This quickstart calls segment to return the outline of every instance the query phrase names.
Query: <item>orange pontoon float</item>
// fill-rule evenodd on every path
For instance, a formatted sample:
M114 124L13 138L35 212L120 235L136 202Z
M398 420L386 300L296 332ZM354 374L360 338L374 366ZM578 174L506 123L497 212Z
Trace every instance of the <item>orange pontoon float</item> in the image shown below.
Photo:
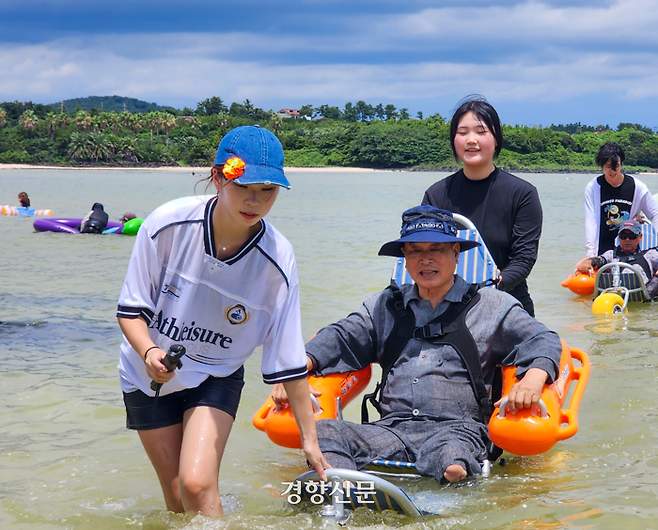
M579 296L590 296L594 293L595 283L595 278L587 273L576 272L570 275L561 285L567 288Z
M559 441L572 437L578 430L577 412L592 368L586 352L570 347L562 340L563 348L557 381L545 386L540 401L540 416L534 415L530 409L519 410L514 414L506 414L507 397L503 397L500 408L495 409L489 423L489 434L492 441L499 447L511 453L519 455L532 455L544 453L552 448ZM512 386L517 380L515 376L516 367L504 367L502 396L507 396ZM577 383L566 409L562 409L567 401L572 381ZM573 359L582 363L579 368L574 366Z
M540 416L535 415L530 409L523 409L513 414L506 414L506 397L502 399L501 407L495 409L489 424L489 434L492 441L506 451L519 455L535 455L548 451L559 441L572 437L578 430L577 413L592 369L586 352L570 347L562 340L563 348L557 381L545 386L540 402ZM329 375L324 377L309 376L309 383L323 394L317 398L312 395L316 420L340 418L342 409L367 386L372 373L369 366L359 371ZM262 407L257 411L252 420L255 427L265 432L270 439L278 445L290 448L301 448L301 438L292 411L287 404L277 411L270 396ZM506 396L516 381L516 367L504 367L502 395ZM571 386L574 381L576 385L568 403ZM580 367L574 366L574 359L580 363Z
M360 370L344 373L333 374L322 377L309 376L308 381L311 386L323 394L317 398L311 394L316 422L320 419L334 419L342 417L342 408L351 401L365 389L371 379L371 369L370 365ZM276 444L284 447L301 449L301 437L293 414L289 405L285 404L280 410L276 410L273 400L270 396L253 417L252 421L255 427L264 432Z

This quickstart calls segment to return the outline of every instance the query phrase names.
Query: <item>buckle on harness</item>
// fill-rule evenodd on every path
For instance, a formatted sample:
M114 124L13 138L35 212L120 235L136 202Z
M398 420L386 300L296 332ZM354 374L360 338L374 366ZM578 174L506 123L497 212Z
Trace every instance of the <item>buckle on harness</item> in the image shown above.
M413 338L419 340L427 340L441 337L445 335L442 323L438 323L431 325L427 324L421 327L417 327L413 330L412 335Z

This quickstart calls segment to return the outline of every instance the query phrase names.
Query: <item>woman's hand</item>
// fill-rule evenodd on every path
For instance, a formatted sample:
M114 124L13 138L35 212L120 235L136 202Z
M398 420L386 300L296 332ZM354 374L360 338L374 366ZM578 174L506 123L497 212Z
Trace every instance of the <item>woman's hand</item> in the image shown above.
M162 362L166 355L166 352L159 348L151 348L146 355L145 363L147 375L158 384L163 384L172 379L175 375L175 371L168 371L166 367Z
M283 383L285 390L289 397L289 402L293 412L301 436L302 446L308 460L323 481L326 481L326 474L323 470L330 467L321 452L318 441L315 420L309 395L310 388L307 377Z
M280 410L285 405L289 404L289 399L287 393L283 384L277 382L274 386L270 396L274 402L276 410ZM309 383L309 390L311 395L318 397L322 395L322 392L315 390Z
M538 413L538 404L542 394L544 386L548 377L548 373L542 369L538 368L531 368L524 374L523 378L515 383L507 396L508 400L507 407L510 413L514 414L519 410L526 408L532 408L534 413ZM493 404L495 407L499 407L502 399Z

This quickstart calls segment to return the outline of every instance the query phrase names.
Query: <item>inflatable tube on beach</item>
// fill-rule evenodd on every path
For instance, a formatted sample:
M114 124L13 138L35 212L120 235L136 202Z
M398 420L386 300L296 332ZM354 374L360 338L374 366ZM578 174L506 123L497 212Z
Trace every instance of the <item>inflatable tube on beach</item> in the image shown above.
M594 299L591 310L594 315L612 315L628 313L628 307L624 308L624 299L616 293L609 292L605 293L605 292Z
M368 366L358 371L328 375L323 377L309 376L308 381L311 386L323 394L317 398L311 396L314 401L315 419L335 419L342 408L366 388L370 380L372 367ZM284 405L280 410L276 410L273 400L270 396L253 417L252 421L255 427L264 432L277 445L290 448L301 448L301 437L293 414L289 405Z
M579 296L591 296L594 292L595 278L587 273L576 272L576 273L570 275L561 285L567 288Z
M23 217L30 216L51 216L53 212L52 210L46 209L37 210L31 207L13 207L9 205L2 205L0 208L0 214L7 216L19 216Z
M42 232L50 231L53 232L65 233L80 234L79 228L83 218L54 218L52 219L36 219L33 224L35 231ZM108 222L106 229L106 231L114 229L114 233L120 234L123 227L122 223Z
M559 441L572 437L578 430L577 413L592 369L586 352L570 347L562 340L562 353L557 380L549 385L545 385L540 402L540 416L533 415L530 409L523 409L514 414L508 414L506 410L506 398L502 400L500 408L496 408L489 423L489 434L492 441L499 447L511 453L519 455L534 455L543 453L549 450ZM506 397L515 381L516 367L504 367L502 395ZM576 383L567 408L563 409L567 400L572 382ZM581 363L581 368L576 368L573 363L574 359Z

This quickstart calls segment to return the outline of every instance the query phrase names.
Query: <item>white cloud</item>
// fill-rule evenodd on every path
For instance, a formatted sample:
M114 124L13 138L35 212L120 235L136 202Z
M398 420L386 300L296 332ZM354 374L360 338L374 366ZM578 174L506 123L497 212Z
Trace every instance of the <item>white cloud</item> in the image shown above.
M286 30L282 35L228 32L223 34L203 33L119 34L80 36L31 45L0 45L0 101L19 99L45 103L91 95L122 95L178 107L189 106L217 94L227 103L249 99L257 106L275 109L292 105L354 102L387 103L431 113L439 101L455 103L468 93L481 93L496 102L562 102L590 96L605 97L622 105L658 97L658 54L654 53L658 20L658 0L621 0L592 7L552 7L546 3L529 1L522 4L476 8L435 8L408 15L377 15L350 20L351 31L337 35L305 35ZM649 120L658 123L653 109ZM534 122L551 121L540 117Z

